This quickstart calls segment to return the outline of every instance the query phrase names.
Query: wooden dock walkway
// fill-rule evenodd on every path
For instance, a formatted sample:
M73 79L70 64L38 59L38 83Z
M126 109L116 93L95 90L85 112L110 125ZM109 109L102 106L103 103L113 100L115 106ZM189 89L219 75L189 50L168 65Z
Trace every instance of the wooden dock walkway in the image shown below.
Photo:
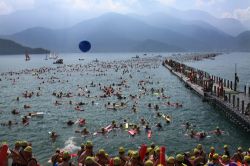
M241 92L232 90L232 80L230 86L230 81L224 80L214 76L207 74L199 81L204 80L199 85L192 81L190 79L188 75L183 68L188 69L194 71L198 70L171 60L170 64L168 61L163 62L163 66L164 66L180 79L187 86L195 92L205 100L220 108L229 118L229 119L248 132L250 132L250 92L246 93L246 87L244 92ZM207 81L208 79L209 77L209 81ZM170 66L173 65L173 67ZM210 88L207 87L210 86Z

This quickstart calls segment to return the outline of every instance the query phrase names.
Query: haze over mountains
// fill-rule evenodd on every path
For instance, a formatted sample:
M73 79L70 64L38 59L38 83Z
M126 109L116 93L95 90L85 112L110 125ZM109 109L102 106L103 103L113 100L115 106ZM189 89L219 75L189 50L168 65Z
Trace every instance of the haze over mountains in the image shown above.
M25 30L8 35L3 34L0 38L7 38L31 47L40 47L59 52L79 52L78 45L81 40L89 40L92 45L92 52L130 52L157 51L161 52L166 51L221 51L225 50L240 51L250 51L250 33L237 19L219 19L212 16L205 12L196 10L182 11L172 9L164 13L156 13L145 16L131 14L125 15L114 13L109 13L90 19L82 21L70 27L58 29L52 29L45 27L31 27ZM33 25L45 25L45 20L41 20L41 22ZM3 24L6 29L11 23ZM23 28L21 25L20 30ZM51 27L51 24L47 26Z

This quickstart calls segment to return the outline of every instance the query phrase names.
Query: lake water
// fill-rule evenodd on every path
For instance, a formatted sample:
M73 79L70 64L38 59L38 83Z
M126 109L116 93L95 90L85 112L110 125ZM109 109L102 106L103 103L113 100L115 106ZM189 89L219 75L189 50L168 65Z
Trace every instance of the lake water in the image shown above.
M15 84L9 79L18 77L16 76L0 76L2 80L0 83L0 119L1 123L11 120L16 120L19 124L11 127L4 126L0 126L0 141L7 141L13 148L13 143L17 140L27 140L32 142L34 154L40 163L47 165L48 160L56 148L63 148L66 146L70 146L74 148L87 140L92 140L94 144L94 151L103 148L111 155L116 155L118 151L118 146L123 146L127 149L135 149L143 143L149 144L154 141L157 145L166 145L168 155L191 150L199 143L203 144L207 150L212 145L220 152L222 152L224 144L228 144L231 150L241 145L245 150L250 147L249 134L229 121L220 111L205 103L195 94L184 86L180 81L161 65L161 59L155 60L145 60L145 63L154 63L152 67L130 68L130 73L122 75L121 70L117 71L111 69L106 72L106 75L96 76L96 70L77 72L61 70L54 74L54 71L44 73L39 75L43 80L38 79L31 74L21 74ZM95 98L83 96L75 96L78 89L77 85L84 86L88 85L88 88L91 92L90 96L100 95L101 91L96 87L89 87L92 81L96 84L100 83L107 86L113 83L117 84L121 82L121 75L127 82L130 88L122 88L122 94L128 98L130 94L134 95L142 93L137 86L139 80L149 80L154 83L146 85L147 89L156 88L154 89L164 88L165 95L170 96L170 99L158 99L156 95L148 93L140 98L137 105L138 112L134 114L131 110L134 101L129 100L127 109L114 111L107 110L104 106L107 102L115 102L118 100L114 97L106 98ZM233 78L234 67L233 63L237 63L239 76L246 84L250 79L250 58L249 53L231 53L216 57L215 60L207 60L195 62L188 62L188 64L223 77L229 79ZM65 124L70 119L75 121L81 117L86 118L87 123L85 127L92 132L96 131L108 125L114 120L118 123L126 119L132 123L138 123L142 117L148 121L152 127L158 122L164 124L163 130L159 131L153 127L152 139L148 139L146 133L142 132L134 137L130 136L127 131L121 130L112 131L104 136L100 135L83 137L74 131L83 129L76 124L70 127ZM23 55L16 55L12 56L0 56L0 72L15 71L43 67L57 67L52 64L52 60L44 60L45 55L31 55L31 61L25 62ZM110 54L103 54L66 54L60 55L64 60L64 64L79 64L84 65L92 61L96 58L101 61L116 61L129 59L137 54L126 54L122 53ZM194 125L194 130L199 131L213 131L218 125L226 134L219 136L211 135L203 140L193 139L186 135L183 125L187 120ZM171 124L165 124L163 120L155 116L155 112L147 107L147 103L158 104L160 107L159 112L170 115L173 118ZM32 118L28 126L21 125L21 117L29 112L38 112L45 112L44 118ZM58 99L51 94L55 91L72 92L75 97ZM74 102L82 101L88 104L83 107L85 111L80 112L74 110L74 106L68 104L70 99ZM21 97L26 90L31 91L38 92L38 87L41 87L41 96L29 98L28 99ZM60 135L55 142L51 142L48 132L55 130ZM169 107L163 104L168 101L173 102L178 102L183 104L182 108ZM62 82L46 82L53 76L58 77ZM13 115L9 112L16 107L21 115ZM30 104L33 108L25 110L23 104ZM58 100L63 104L56 107L53 103ZM141 54L139 56L144 58L160 54L149 54L145 57ZM134 60L134 63L144 64L142 60ZM121 61L118 63L131 64L131 61ZM161 53L162 57L172 55L169 53ZM21 96L19 103L15 100L17 96ZM84 58L84 61L78 61L79 58ZM94 69L92 65L89 69ZM94 106L90 103L94 101ZM128 77L131 73L132 78ZM46 83L41 84L42 80ZM70 66L66 69L72 69Z

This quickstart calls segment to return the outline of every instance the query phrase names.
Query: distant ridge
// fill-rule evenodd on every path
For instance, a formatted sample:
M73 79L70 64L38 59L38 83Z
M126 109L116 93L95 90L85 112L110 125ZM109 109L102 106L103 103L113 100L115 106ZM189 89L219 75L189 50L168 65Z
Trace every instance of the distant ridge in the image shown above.
M242 51L250 51L250 31L246 31L238 35L236 39L238 44L238 49Z
M186 21L162 14L156 14L149 16L145 19L140 16L135 17L131 16L114 13L107 13L98 17L83 21L71 27L63 29L53 29L38 27L30 28L20 32L10 35L2 36L1 38L13 40L33 48L41 47L58 52L80 52L78 45L80 41L87 40L91 42L92 47L90 52L130 52L149 51L153 52L172 51L179 51L183 50L188 51L244 51L249 50L249 45L243 42L250 40L248 33L242 33L235 37L230 35L211 25L202 21Z
M27 51L30 54L42 54L49 53L49 51L42 48L33 48L22 46L22 45L10 40L4 39L0 39L0 55L10 55L19 54L23 54Z

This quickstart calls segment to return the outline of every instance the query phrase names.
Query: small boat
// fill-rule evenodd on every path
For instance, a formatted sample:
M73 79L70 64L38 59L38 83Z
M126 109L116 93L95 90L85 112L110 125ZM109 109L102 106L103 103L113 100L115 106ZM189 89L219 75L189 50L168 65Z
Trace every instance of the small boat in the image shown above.
M100 61L96 58L93 62L98 62Z
M54 64L63 64L63 59L59 59L55 62L52 63Z
M137 58L135 59L141 58L137 55L134 57L131 58Z
M46 58L43 60L48 60L48 56L46 54Z
M83 58L79 58L79 61L85 60Z
M50 53L49 58L50 59L57 59L59 57L55 54L57 53Z

